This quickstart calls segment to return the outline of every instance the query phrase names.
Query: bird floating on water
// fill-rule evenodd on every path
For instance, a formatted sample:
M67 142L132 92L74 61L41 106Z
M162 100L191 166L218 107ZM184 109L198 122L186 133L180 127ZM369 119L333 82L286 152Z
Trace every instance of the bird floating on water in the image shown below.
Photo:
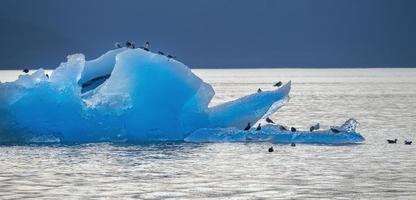
M412 143L412 141L405 140L404 143L406 145L411 145Z
M390 140L392 139L387 139L387 141L389 144L393 144L397 143L398 139Z
M282 82L280 81L274 84L275 87L280 87L282 84Z
M268 152L273 152L274 150L272 146L268 149Z

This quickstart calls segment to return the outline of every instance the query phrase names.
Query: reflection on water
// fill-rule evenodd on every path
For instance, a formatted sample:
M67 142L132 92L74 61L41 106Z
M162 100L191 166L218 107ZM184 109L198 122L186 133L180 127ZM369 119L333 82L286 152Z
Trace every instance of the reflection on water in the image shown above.
M293 84L290 103L273 116L273 120L302 130L319 121L324 128L330 125L339 124L352 116L360 122L359 131L367 138L363 145L334 146L316 145L298 145L294 147L265 143L222 143L204 144L182 143L144 144L93 144L66 146L59 145L45 146L0 146L0 198L38 198L42 197L63 198L98 198L103 197L116 198L163 199L167 198L240 199L266 198L271 199L339 198L358 199L412 199L416 197L416 166L415 145L402 145L404 139L415 139L416 95L416 70L410 69L248 69L244 70L195 70L203 79L212 84L216 92L212 106L256 91L259 87L265 90L271 89L274 82L292 80ZM390 145L384 140L388 138L399 138L399 144ZM4 81L10 74L0 72L0 80ZM268 153L267 150L272 144L276 152Z

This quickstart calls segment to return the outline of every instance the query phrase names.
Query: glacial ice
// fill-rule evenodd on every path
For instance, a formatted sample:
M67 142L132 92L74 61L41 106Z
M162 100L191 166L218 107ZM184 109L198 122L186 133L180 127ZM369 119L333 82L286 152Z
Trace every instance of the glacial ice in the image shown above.
M264 125L261 130L257 132L254 127L247 131L242 130L234 127L224 128L208 128L198 129L184 139L188 142L250 142L254 141L261 142L287 143L320 144L351 144L363 142L365 139L360 133L356 132L356 128L357 124L355 120L350 119L341 126L339 127L333 127L340 131L336 133L330 130L320 130L311 132L309 131L300 131L292 132L289 130L281 130L279 125Z
M49 79L42 68L30 75L21 75L15 82L0 83L0 143L16 142L20 143L43 142L81 143L86 142L113 141L156 141L183 140L193 132L202 128L236 127L240 128L248 122L254 123L260 119L274 112L288 101L288 95L290 91L290 82L278 89L254 94L213 107L207 106L215 94L212 87L198 77L185 65L173 59L140 49L119 48L108 52L95 60L85 61L83 54L68 55L68 60L53 71Z

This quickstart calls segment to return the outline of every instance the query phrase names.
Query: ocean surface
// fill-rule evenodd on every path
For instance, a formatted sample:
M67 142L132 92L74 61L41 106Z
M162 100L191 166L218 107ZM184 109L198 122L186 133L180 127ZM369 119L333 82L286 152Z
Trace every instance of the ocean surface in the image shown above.
M405 139L416 141L416 69L226 69L197 69L193 71L207 82L212 84L216 93L212 105L237 98L254 92L259 88L270 90L275 82L292 80L292 89L289 103L271 117L278 123L303 129L319 122L322 128L341 124L349 118L356 118L360 123L358 130L367 139L363 144L338 146L298 144L295 148L289 145L266 143L168 143L142 144L113 144L109 143L74 145L44 145L0 146L0 199L21 199L26 198L43 199L93 199L98 198L121 199L320 199L416 199L416 145L402 145ZM0 71L0 81L11 81L17 77L20 71ZM398 144L387 144L386 139L399 139ZM271 145L276 151L272 153L266 151Z

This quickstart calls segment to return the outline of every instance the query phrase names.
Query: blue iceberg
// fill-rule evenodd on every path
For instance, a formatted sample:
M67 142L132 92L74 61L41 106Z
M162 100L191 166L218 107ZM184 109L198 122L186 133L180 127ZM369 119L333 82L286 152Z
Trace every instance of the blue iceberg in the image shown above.
M127 141L131 142L164 141L183 140L197 130L205 128L224 128L229 127L242 128L249 122L253 123L273 113L287 102L291 86L290 82L275 90L252 94L214 107L207 106L215 94L212 87L194 74L188 67L174 59L140 49L119 48L108 52L95 60L86 61L82 53L68 56L67 62L63 63L52 72L50 78L46 77L45 71L41 69L30 75L21 75L15 82L0 83L0 143L16 142L20 143L49 142L75 143L109 141Z
M267 125L262 127L260 131L256 131L254 127L246 131L232 127L228 128L208 128L200 129L194 132L184 140L188 142L254 142L252 141L261 142L286 143L320 144L351 144L360 143L365 140L363 136L355 130L358 123L353 119L349 119L341 127L332 127L328 130L308 131L299 131L293 132L286 129L282 129L280 125Z

